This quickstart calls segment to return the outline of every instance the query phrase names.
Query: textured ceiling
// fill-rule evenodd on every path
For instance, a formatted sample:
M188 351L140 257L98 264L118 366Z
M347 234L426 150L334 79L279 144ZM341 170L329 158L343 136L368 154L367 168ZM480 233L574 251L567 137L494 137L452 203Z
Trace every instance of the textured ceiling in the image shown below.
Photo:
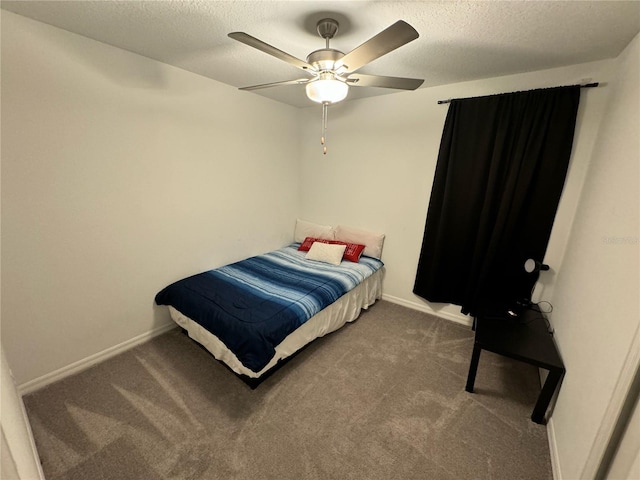
M310 52L324 47L324 41L315 31L316 21L329 15L340 22L340 28L330 46L346 53L401 18L411 24L421 34L418 39L372 62L358 72L379 75L424 78L425 87L550 68L616 57L640 30L640 2L636 1L399 1L131 1L2 1L2 8L91 38L237 87L300 78L300 70L286 63L227 37L228 32L243 31L303 60ZM304 96L304 87L293 85L248 92L247 95L258 94L296 106L308 106L314 104ZM396 90L374 88L351 88L349 99L396 92Z

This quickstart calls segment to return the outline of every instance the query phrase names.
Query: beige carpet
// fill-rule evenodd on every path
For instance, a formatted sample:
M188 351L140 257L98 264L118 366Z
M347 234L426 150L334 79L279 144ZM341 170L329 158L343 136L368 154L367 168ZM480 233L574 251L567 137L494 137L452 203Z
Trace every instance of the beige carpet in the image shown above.
M476 381L476 394L467 393L464 389L474 334L470 329L386 302L377 302L353 324L312 344L253 391L177 329L83 372L24 397L47 479L384 479L552 479L546 428L529 421L540 386L535 368L483 351Z

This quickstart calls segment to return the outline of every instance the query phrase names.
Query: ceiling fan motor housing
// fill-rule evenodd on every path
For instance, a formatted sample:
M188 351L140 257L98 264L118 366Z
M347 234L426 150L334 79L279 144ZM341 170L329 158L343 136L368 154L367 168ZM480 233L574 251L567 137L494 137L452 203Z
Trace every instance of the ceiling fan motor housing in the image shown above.
M316 68L318 72L327 71L333 71L335 62L344 57L344 53L334 49L320 49L322 50L317 50L309 54L307 58L307 63L308 63Z

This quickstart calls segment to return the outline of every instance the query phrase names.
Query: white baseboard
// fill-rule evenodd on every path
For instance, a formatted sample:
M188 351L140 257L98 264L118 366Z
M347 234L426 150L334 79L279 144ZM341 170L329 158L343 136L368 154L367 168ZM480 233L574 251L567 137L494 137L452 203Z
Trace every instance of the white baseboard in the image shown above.
M462 314L457 314L435 310L427 305L417 303L386 294L382 294L382 299L411 309L420 311L434 315L447 320L467 326L471 326L473 322L471 318Z
M172 322L166 325L163 325L126 341L54 371L22 384L18 385L18 392L22 395L30 393L69 376L82 371L94 365L140 344L177 326ZM471 327L471 319L461 314L459 315L435 310L428 306L413 302L389 295L383 294L382 299L397 304L416 310L431 314L450 321Z
M18 392L22 395L30 393L62 379L84 370L94 365L143 343L154 337L166 332L176 327L176 323L171 323L157 327L145 333L139 335L119 344L97 353L59 369L17 386Z
M546 424L549 447L552 470L553 480L562 480L561 470L560 466L554 427L553 420L551 417Z

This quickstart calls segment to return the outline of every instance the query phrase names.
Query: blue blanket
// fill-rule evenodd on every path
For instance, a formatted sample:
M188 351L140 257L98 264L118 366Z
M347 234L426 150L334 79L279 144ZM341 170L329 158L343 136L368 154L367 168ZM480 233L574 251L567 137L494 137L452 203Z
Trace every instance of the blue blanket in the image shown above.
M262 370L275 354L275 347L287 336L311 317L335 301L383 266L380 260L363 256L358 263L344 261L338 266L305 259L305 253L297 251L298 243L284 248L186 278L170 285L156 295L155 300L158 305L170 305L211 332L227 346L244 366L255 372Z

